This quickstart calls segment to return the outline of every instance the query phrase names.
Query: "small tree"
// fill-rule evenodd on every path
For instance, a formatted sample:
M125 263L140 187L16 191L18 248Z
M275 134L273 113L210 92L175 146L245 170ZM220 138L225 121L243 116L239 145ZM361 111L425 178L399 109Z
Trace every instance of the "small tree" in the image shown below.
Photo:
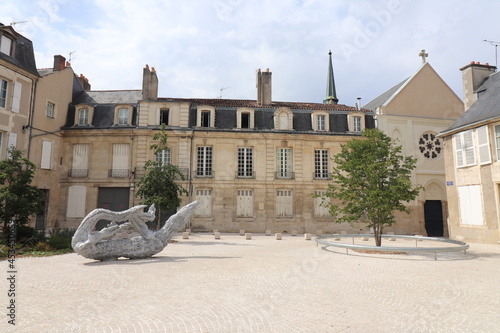
M136 195L143 199L142 203L148 205L155 204L158 212L158 228L160 225L161 213L175 211L181 204L181 196L189 193L175 181L179 179L184 180L186 179L177 166L158 159L147 161L144 167L146 171L145 175L139 180L138 185L139 189L137 190ZM165 128L163 124L161 130L153 135L152 139L159 142L151 145L150 149L154 152L155 156L160 156L168 151L167 141L168 137Z
M329 185L322 203L329 208L330 214L335 217L338 223L347 222L351 224L355 222L363 222L374 231L376 246L381 246L382 231L385 226L389 226L395 223L394 212L398 211L409 213L409 208L402 203L409 202L417 197L421 187L412 185L411 180L411 173L416 165L416 159L410 156L404 157L401 153L401 146L394 145L391 138L378 129L370 129L363 132L366 139L352 139L342 146L341 152L334 156L335 167L333 169L333 177L334 183ZM337 199L340 203L339 207L333 202L327 200L327 198Z
M9 223L13 222L16 226L28 224L32 215L37 213L42 208L41 203L42 191L35 186L31 185L36 167L29 159L23 158L21 151L12 147L8 149L8 158L4 160L0 161L0 219L3 223L3 236L7 236L7 228Z

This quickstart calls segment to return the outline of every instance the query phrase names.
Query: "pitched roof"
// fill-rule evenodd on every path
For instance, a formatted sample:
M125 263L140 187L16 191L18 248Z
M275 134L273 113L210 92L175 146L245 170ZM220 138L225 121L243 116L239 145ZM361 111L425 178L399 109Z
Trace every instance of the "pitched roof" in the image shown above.
M381 106L385 106L387 102L397 95L404 85L411 80L411 78L414 76L407 78L399 83L380 95L376 97L372 100L363 106L363 108L374 111L379 107Z
M85 91L80 94L75 100L73 104L89 104L93 105L100 104L135 104L142 99L142 90L109 90L107 91Z
M460 128L468 126L492 119L496 118L500 118L500 72L495 73L490 75L480 86L477 90L478 100L459 118L447 129L441 133L444 133L451 132Z

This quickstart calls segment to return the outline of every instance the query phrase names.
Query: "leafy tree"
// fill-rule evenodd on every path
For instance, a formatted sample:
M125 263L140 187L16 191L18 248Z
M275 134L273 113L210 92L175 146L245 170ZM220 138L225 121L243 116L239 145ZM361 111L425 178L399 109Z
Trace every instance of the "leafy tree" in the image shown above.
M334 156L335 167L333 169L333 177L334 183L329 185L323 200L322 204L329 208L330 214L335 217L338 223L347 222L351 224L355 222L367 223L367 227L373 228L376 246L381 246L382 231L385 226L389 226L395 223L394 212L398 211L409 213L410 209L402 202L409 202L417 197L421 187L411 184L411 173L416 165L416 159L409 156L405 157L401 153L401 147L394 144L390 138L378 129L368 129L363 132L365 139L352 139L342 146L341 152ZM340 206L326 198L336 199Z
M29 159L23 158L21 151L12 147L8 149L8 158L4 160L0 161L0 221L3 222L3 235L7 238L7 229L9 222L13 222L16 226L28 224L33 214L35 214L42 208L41 203L42 191L35 186L31 185L36 167Z
M156 159L147 161L144 167L146 171L145 176L141 178L138 184L139 189L137 190L136 195L143 199L143 204L149 205L154 204L158 211L159 220L158 225L159 228L162 211L171 212L176 210L181 204L181 196L189 193L175 181L179 179L184 180L186 179L177 166ZM168 137L165 128L163 124L161 130L153 135L152 139L159 142L149 146L154 153L155 157L162 154L168 150L167 141Z

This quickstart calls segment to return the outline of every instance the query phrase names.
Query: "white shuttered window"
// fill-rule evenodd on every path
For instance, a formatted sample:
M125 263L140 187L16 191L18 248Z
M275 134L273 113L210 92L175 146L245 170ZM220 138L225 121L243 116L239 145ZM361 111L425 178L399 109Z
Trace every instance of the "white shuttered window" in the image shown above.
M68 189L67 215L67 217L85 217L86 193L86 186L70 186Z
M292 217L293 215L293 200L292 191L290 190L277 190L276 197L276 216L279 217Z
M488 131L488 126L483 126L477 129L478 145L480 161L480 164L486 164L491 163L490 149Z
M40 165L41 169L51 169L52 165L52 157L53 143L49 141L42 141L42 152L41 163Z
M198 201L198 205L195 212L195 216L200 217L211 217L212 215L212 189L197 189L195 193L196 193L196 200Z
M458 188L460 211L461 224L466 225L484 225L483 206L482 198L481 193L481 185L471 185L469 186L459 186Z
M253 208L254 204L253 203L253 190L249 190L245 189L246 190L237 190L237 216L240 217L253 217Z

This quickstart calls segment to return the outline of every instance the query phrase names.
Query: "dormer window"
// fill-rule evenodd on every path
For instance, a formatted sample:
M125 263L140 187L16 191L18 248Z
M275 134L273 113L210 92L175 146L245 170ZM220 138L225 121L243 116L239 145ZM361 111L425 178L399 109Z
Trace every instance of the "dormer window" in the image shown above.
M365 128L364 115L359 113L348 114L348 127L350 132L361 132Z
M89 126L92 122L92 120L94 109L92 106L83 104L84 105L76 106L75 113L75 126Z
M237 109L237 128L246 129L250 129L254 128L254 110L252 109L240 108L242 109Z
M0 52L6 54L10 56L12 55L11 50L12 52L12 44L13 40L10 38L4 35L1 35L0 38Z
M289 130L293 129L293 114L290 109L286 108L278 108L274 114L274 128L278 130Z
M215 123L215 109L214 107L206 106L199 106L197 110L197 127L213 128Z
M316 111L312 113L312 124L313 130L318 131L329 131L329 113L320 111Z
M129 125L131 124L132 108L130 105L119 105L115 107L114 125L115 124L119 126Z

